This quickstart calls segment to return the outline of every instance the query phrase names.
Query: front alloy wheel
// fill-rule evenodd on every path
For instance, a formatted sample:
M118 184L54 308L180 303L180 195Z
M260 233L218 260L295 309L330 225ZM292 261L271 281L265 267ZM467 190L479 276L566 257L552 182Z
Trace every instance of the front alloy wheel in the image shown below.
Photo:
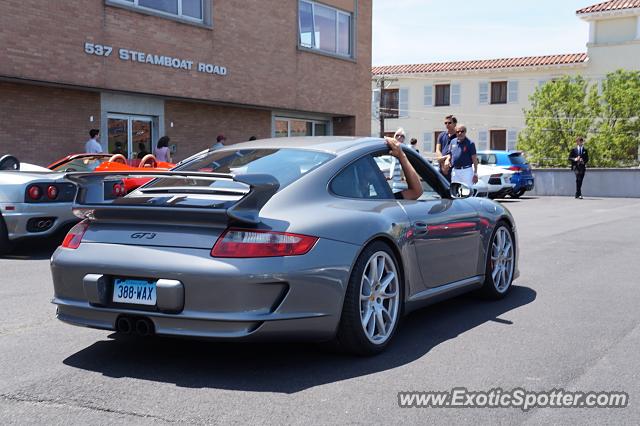
M490 241L489 250L489 254L487 262L487 266L483 288L484 293L494 298L503 298L511 287L515 268L515 251L513 234L505 222L499 222L496 227Z

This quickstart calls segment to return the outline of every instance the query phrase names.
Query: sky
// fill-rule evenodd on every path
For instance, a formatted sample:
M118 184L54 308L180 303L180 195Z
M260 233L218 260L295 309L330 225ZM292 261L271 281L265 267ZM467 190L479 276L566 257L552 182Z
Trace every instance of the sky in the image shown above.
M373 0L372 66L437 62L478 59L489 59L553 54L586 52L589 31L588 24L575 15L576 10L604 0L465 0Z

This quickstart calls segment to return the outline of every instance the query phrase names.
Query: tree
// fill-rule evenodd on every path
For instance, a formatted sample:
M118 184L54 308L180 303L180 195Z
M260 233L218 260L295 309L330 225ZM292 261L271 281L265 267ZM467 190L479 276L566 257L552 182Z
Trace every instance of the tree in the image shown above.
M575 145L575 140L578 135L586 136L593 123L597 113L598 99L597 86L590 87L586 80L579 76L566 76L538 87L530 97L531 107L528 111L524 109L526 128L519 134L517 148L525 151L530 162L539 166L556 167L565 167L568 163L567 159L569 150Z
M539 87L530 98L532 108L524 110L526 127L519 136L517 147L526 152L531 163L541 166L568 166L567 156L577 136L585 136L589 150L591 166L604 167L636 165L640 147L640 71L629 71L619 70L606 76L599 95L597 83L590 85L580 76L567 76Z
M613 73L608 74L606 79L602 83L602 91L597 108L597 118L593 128L595 130L594 135L588 138L589 146L593 147L592 151L593 165L603 167L636 165L640 143L640 71L629 71L619 70Z

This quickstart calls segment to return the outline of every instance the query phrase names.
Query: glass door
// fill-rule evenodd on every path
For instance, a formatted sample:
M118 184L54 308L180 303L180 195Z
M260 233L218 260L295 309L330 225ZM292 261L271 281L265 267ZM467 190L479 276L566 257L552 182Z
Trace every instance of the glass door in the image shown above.
M116 114L108 114L108 152L112 154L123 154L127 159L138 160L144 157L145 155L153 152L153 117L139 116Z

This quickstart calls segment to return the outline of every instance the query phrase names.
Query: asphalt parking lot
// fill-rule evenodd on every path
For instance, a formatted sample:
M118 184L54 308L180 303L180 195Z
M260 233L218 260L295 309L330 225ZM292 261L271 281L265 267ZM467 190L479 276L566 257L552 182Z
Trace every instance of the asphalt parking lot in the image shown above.
M206 424L386 424L416 423L459 424L636 424L640 416L640 370L637 357L640 352L640 261L640 199L576 199L555 197L526 198L504 202L516 218L520 240L520 276L508 299L491 303L466 295L414 313L406 318L392 347L381 356L363 359L344 356L315 345L299 344L240 345L161 339L149 341L112 339L108 332L73 327L56 321L48 259L55 244L22 244L12 256L0 259L0 424L146 424L183 423ZM447 391L457 387L479 390L523 388L529 390L625 391L630 395L628 408L536 408L526 412L516 408L398 408L398 391Z

